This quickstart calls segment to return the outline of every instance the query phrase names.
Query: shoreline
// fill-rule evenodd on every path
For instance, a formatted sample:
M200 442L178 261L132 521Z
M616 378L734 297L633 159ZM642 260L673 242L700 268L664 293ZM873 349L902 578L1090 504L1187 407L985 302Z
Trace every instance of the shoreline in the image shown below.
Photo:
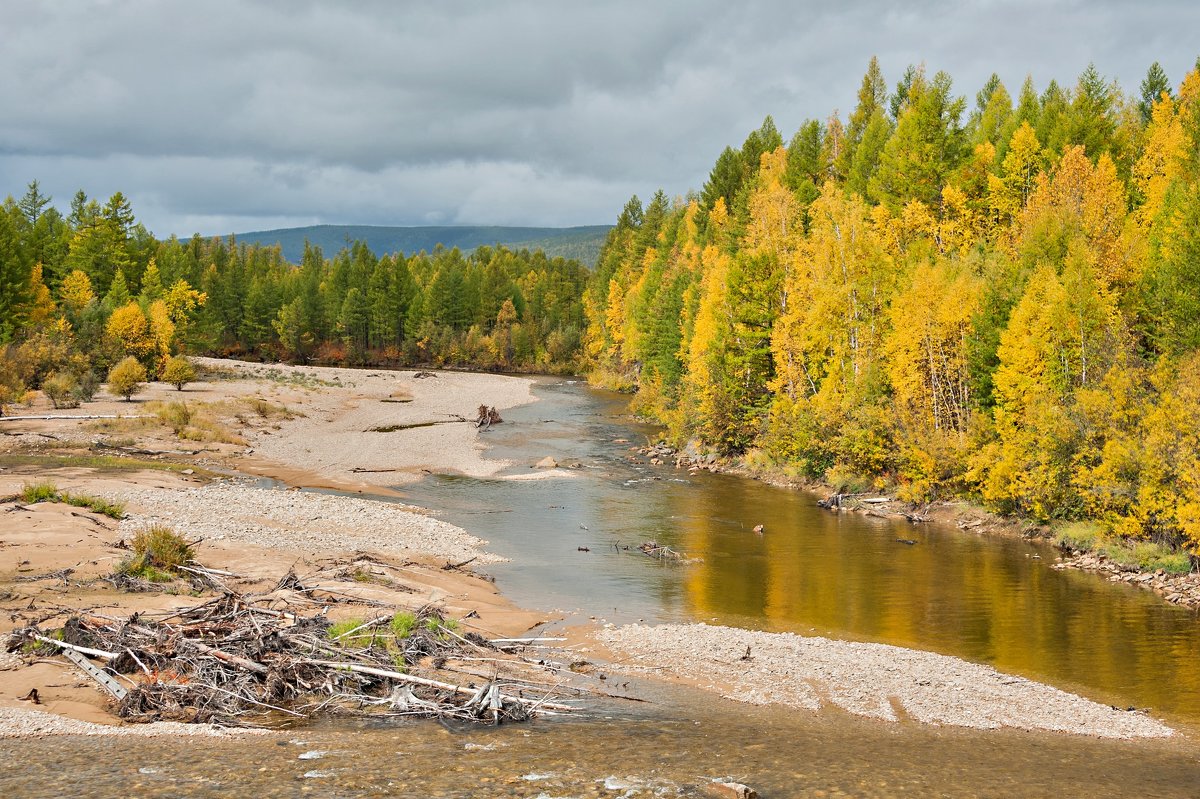
M497 562L482 540L430 516L427 511L373 498L263 489L244 478L201 477L203 468L274 478L293 487L323 487L387 498L389 485L419 478L424 471L494 477L511 463L483 458L484 443L472 424L457 420L482 403L504 409L534 401L531 379L458 372L417 379L412 373L308 367L274 367L198 358L221 379L202 382L181 393L156 385L147 392L157 402L185 400L212 408L231 428L224 440L204 441L187 455L146 456L187 468L180 473L146 470L117 474L84 467L55 469L54 478L68 488L126 500L132 519L109 523L47 503L0 515L0 536L28 572L47 574L73 567L75 580L99 577L121 555L112 544L139 525L169 522L204 538L199 559L263 586L301 563L331 589L395 606L441 600L454 615L478 614L477 629L492 635L517 634L549 620L545 614L517 608L482 577L443 569L440 561ZM180 452L180 437L151 421L128 419L119 423L28 421L6 429L4 439L31 452L76 452L98 436L143 452ZM1074 728L1032 721L1045 694L1024 696L1008 716L987 711L988 696L975 696L966 726L1011 726L1105 735L1105 723L1120 731L1129 715L1104 716L1105 706L1063 693L1092 715L1100 726ZM676 627L642 628L632 625L619 631L583 627L580 635L603 648L631 636L627 648L614 652L612 669L661 636L678 633ZM95 608L148 609L176 606L178 596L84 592L67 602L54 593L54 603ZM968 686L993 679L965 660L892 647L911 656L903 678L918 685L937 658L938 669L961 669ZM105 721L100 694L85 681L63 691L55 712L86 721ZM14 699L26 684L48 684L54 668L44 665L0 672L0 709L23 709ZM851 662L863 653L840 642L734 630L725 636L777 636L747 643L756 650L795 644L819 647ZM47 590L17 573L0 576L8 608L47 600ZM356 581L346 570L362 568L362 552L379 556L388 581ZM921 708L967 701L960 691L942 684L923 695ZM0 470L0 494L15 491L37 471L29 467ZM102 398L86 412L146 411L146 402L128 404ZM1133 736L1172 734L1166 726L1142 716ZM693 626L680 633L686 646L704 648L707 630ZM849 678L856 692L871 693L879 676L863 672ZM891 715L942 724L951 713L909 711ZM737 698L737 690L695 679L695 686ZM806 684L820 696L832 695L814 677ZM556 469L521 476L530 480L553 477ZM413 426L384 433L371 429L385 424ZM769 676L773 667L764 660L756 664ZM642 649L652 659L667 650ZM27 527L24 539L13 527Z
M966 499L935 500L922 505L891 498L883 491L838 496L836 487L819 481L795 480L786 476L777 468L751 467L743 461L691 455L661 443L636 450L651 465L697 470L705 470L759 481L773 486L812 494L830 501L840 496L840 500L827 509L831 513L850 512L883 519L903 520L915 524L933 523L955 528L964 533L1000 536L1040 542L1055 548L1059 553L1053 568L1060 570L1074 570L1101 575L1110 581L1124 583L1152 593L1166 603L1194 610L1200 609L1200 572L1174 573L1113 562L1102 552L1064 548L1054 543L1051 530L1028 519L1000 515Z

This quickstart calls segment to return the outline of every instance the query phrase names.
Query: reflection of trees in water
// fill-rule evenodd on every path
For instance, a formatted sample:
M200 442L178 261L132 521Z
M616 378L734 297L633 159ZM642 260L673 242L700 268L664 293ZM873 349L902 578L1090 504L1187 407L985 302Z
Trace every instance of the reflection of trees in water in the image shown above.
M1192 666L1200 654L1200 630L1191 616L1148 595L1106 583L1092 575L1054 571L1024 542L821 511L807 495L735 478L710 479L689 491L668 491L678 523L677 547L704 560L685 569L682 579L694 616L746 624L759 620L763 628L879 641L954 655L1111 699L1200 717L1200 676ZM919 537L917 546L905 546L895 539ZM760 523L766 526L762 536L751 532Z

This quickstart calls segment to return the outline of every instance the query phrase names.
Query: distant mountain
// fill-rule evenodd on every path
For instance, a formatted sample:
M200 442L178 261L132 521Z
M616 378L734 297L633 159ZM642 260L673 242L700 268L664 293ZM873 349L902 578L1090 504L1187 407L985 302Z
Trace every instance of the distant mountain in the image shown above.
M352 242L362 240L377 254L400 252L412 254L422 251L432 251L438 244L470 252L480 246L502 245L510 249L542 250L550 257L574 258L589 266L594 264L611 225L600 225L563 228L484 226L428 226L418 227L331 225L310 226L234 234L237 241L243 243L257 243L268 246L279 244L286 259L297 264L302 256L305 240L320 247L327 258Z

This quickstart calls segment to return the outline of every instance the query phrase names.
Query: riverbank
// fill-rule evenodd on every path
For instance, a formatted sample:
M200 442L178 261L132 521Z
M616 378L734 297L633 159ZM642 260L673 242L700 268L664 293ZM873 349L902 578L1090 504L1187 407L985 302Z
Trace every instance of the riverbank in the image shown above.
M84 408L63 413L35 405L24 416L80 417L5 421L0 434L0 543L6 565L0 569L0 636L31 623L51 630L78 613L121 619L132 614L163 614L201 602L215 591L182 581L122 591L112 577L136 531L162 523L195 543L197 561L221 575L217 581L240 593L273 593L291 577L305 588L297 600L328 611L329 619L361 616L381 607L412 610L434 602L466 629L490 637L515 636L547 620L544 614L519 609L500 595L487 577L467 567L501 561L481 540L414 507L385 499L390 492L373 481L403 483L428 471L489 476L507 464L484 459L475 425L463 421L483 402L501 411L530 400L529 381L488 375L384 373L204 361L210 378L188 385L185 392L154 383L132 404L101 394ZM91 734L130 729L110 715L108 702L93 682L61 660L13 652L0 660L0 737L55 734ZM121 520L60 502L26 503L18 497L24 486L46 481L61 493L94 497L124 506ZM290 484L381 495L373 498L271 489L248 473ZM450 423L377 434L369 429L383 422L402 425L433 420ZM139 734L175 735L174 726L138 725Z
M204 361L214 377L179 393L154 385L143 402L127 404L104 398L85 412L141 411L138 418L95 422L54 420L15 422L5 429L10 454L0 475L0 493L15 492L32 477L50 477L63 489L125 501L130 518L117 522L52 503L24 506L0 515L0 538L18 568L0 576L1 606L16 623L39 619L48 624L80 609L107 614L168 610L195 599L173 593L123 594L102 581L125 554L116 543L142 525L161 521L200 538L200 562L233 573L237 590L267 590L292 571L325 595L339 612L352 612L331 598L405 607L439 601L449 615L490 636L520 633L546 616L517 610L483 578L443 566L493 561L485 542L410 507L386 500L386 484L416 477L425 470L495 478L508 463L484 458L482 435L473 425L446 417L471 415L480 403L506 409L531 397L529 380L457 373L453 377L253 365ZM998 679L1024 680L979 672L967 662L901 649L897 671L853 669L864 653L832 641L820 646L849 682L836 690L881 697L888 707L900 684L921 686L918 710L904 710L903 718L951 724L956 712L994 721L987 688ZM753 650L745 661L741 647L731 659L705 628L636 628L628 639L598 640L616 666L642 656L645 674L673 661L658 636L673 635L697 663L731 661L747 679L776 683L805 653L774 638L746 642ZM0 673L0 706L21 707L15 698L41 685L50 710L100 719L103 703L88 681L63 677L62 665L47 661ZM1029 691L1004 697L1008 714L995 723L1030 729L1066 729L1038 719L1047 694ZM1109 718L1101 704L1078 700L1061 712L1087 714L1115 737L1151 734L1127 730L1124 714ZM292 486L329 487L376 496L338 496L271 490L258 481L225 476L234 471L274 478ZM187 397L192 417L187 426L167 424L151 401L173 403ZM738 694L732 683L694 679L693 684L731 697ZM116 454L97 466L94 441ZM721 640L739 639L744 631L719 632ZM431 428L439 436L432 445L423 437ZM759 660L759 652L777 651L777 658ZM1103 736L1092 727L1068 731ZM953 684L941 678L948 672L961 675ZM196 417L208 415L211 425L203 429ZM544 478L557 472L537 470L528 473ZM783 695L764 697L787 704Z
M873 518L903 520L916 524L934 523L976 535L995 535L1054 543L1054 529L1030 520L1000 515L966 499L940 500L917 504L896 499L886 490L847 493L845 488L810 480L798 481L777 468L750 465L743 459L729 459L701 453L693 447L678 451L661 442L652 445L630 447L628 461L685 470L692 474L701 471L734 475L783 488L803 491L824 498L819 502L831 513L856 513ZM1169 604L1200 610L1200 572L1178 572L1115 561L1099 551L1086 551L1060 546L1054 569L1068 569L1100 574L1110 581L1124 583L1152 593Z

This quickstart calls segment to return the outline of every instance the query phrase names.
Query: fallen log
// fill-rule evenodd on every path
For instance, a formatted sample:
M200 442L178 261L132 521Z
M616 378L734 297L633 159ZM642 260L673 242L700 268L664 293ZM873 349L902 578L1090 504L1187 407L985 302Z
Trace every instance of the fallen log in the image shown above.
M300 662L311 665L343 670L395 680L401 682L435 688L464 695L476 695L478 689L452 684L395 671L345 662L304 659ZM525 706L538 705L549 709L570 712L577 709L571 706L503 694L502 700L518 703Z

